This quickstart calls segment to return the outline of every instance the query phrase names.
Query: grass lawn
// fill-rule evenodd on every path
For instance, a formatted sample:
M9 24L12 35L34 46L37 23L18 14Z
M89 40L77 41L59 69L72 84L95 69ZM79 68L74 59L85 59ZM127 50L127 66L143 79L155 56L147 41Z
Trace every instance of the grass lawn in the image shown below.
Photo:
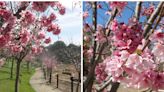
M14 62L14 66L13 79L10 79L10 72L11 62L6 64L1 68L0 69L0 92L14 92L15 76L15 68L16 70L15 66L16 68L15 64L16 65ZM35 70L33 69L30 70L30 72L28 72L26 67L25 63L22 63L21 69L21 73L20 78L21 79L19 85L19 92L35 92L33 88L31 86L29 82L30 79L33 74L34 74Z

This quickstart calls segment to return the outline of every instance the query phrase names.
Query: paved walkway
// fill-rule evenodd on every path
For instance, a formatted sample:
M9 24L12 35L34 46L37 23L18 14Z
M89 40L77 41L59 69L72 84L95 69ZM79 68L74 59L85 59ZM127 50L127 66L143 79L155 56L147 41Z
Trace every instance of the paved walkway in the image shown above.
M30 83L35 90L37 92L63 92L58 89L55 89L50 86L46 84L46 82L43 78L43 74L40 68L37 68L35 73L32 77L30 81Z

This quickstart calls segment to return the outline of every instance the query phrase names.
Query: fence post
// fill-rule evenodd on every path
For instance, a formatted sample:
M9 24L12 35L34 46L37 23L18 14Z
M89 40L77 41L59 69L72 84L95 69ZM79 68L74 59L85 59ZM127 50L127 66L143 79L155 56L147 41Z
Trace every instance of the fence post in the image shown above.
M70 79L71 81L71 92L73 92L73 77L71 75Z
M57 89L58 87L58 73L57 75Z

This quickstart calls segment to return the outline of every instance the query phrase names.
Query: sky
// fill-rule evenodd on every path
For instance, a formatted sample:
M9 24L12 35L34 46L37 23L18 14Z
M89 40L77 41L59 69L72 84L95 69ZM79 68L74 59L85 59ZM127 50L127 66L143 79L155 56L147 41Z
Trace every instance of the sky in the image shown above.
M132 1L133 2L128 2L127 8L126 6L125 9L124 8L121 14L121 16L117 16L116 19L121 22L128 23L129 18L130 18L134 15L134 11L132 11L136 9L135 8L136 2ZM98 10L98 14L97 17L98 15L97 23L103 25L104 27L110 15L107 15L105 10L99 9ZM109 6L108 4L103 2L104 1L99 1L102 6L106 9L110 8L110 4ZM92 23L92 17L91 19L92 15L86 19L86 22L90 24ZM140 18L140 22L143 22L144 21L146 17L145 16L141 16ZM86 6L86 2L83 2L83 7L84 5L83 10L84 11L86 11L86 7L84 6ZM147 7L150 2L144 2L144 6L146 6ZM90 8L89 14L92 14L92 12ZM157 3L159 2L154 2Z
M51 44L52 44L57 41L59 40L64 41L68 46L71 43L73 43L77 45L81 45L82 37L82 17L81 12L82 14L82 8L80 6L81 4L78 0L78 2L76 1L79 4L75 6L75 4L74 6L75 1L68 1L67 0L65 1L59 1L63 4L62 5L66 7L66 11L65 15L61 15L57 14L57 20L59 20L55 23L58 23L61 28L61 32L59 36L54 36L52 33L46 34L52 38L52 40Z

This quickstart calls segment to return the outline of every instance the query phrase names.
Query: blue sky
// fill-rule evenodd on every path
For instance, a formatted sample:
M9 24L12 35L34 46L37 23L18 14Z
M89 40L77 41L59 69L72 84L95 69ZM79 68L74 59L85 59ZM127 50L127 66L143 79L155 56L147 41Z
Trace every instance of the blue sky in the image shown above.
M67 45L71 43L73 43L77 45L81 45L82 38L81 34L82 36L82 17L81 13L82 9L81 9L80 5L75 6L74 5L75 2L76 1L72 2L74 1L69 1L65 0L67 1L59 1L66 7L66 11L65 15L61 15L57 14L57 20L59 20L55 23L58 23L60 25L61 29L62 30L60 35L59 36L59 40L60 40L64 41ZM58 36L54 36L52 33L48 33L47 36L51 36L52 40L51 44L58 40ZM77 2L80 4L82 3ZM74 7L73 9L73 5Z
M128 6L126 7L125 8L122 13L121 16L119 16L115 17L119 20L118 21L126 23L128 23L128 19L132 17L134 13L133 10L135 10L135 8L136 2L128 2ZM98 16L97 14L98 18L97 20L98 24L102 24L101 25L105 26L105 24L107 21L110 15L104 14L107 12L105 10L99 9L98 10ZM92 17L91 19L92 15L91 16L92 12L93 11L89 10L90 18L89 16L86 20L87 23L91 24L92 22ZM108 4L102 1L99 1L102 6L106 9L110 8ZM86 6L86 2L83 2L83 11L86 11L86 7L84 6ZM145 18L143 15L140 19L140 22L142 22L146 19ZM144 2L144 6L148 7L146 6L148 6L148 2Z

